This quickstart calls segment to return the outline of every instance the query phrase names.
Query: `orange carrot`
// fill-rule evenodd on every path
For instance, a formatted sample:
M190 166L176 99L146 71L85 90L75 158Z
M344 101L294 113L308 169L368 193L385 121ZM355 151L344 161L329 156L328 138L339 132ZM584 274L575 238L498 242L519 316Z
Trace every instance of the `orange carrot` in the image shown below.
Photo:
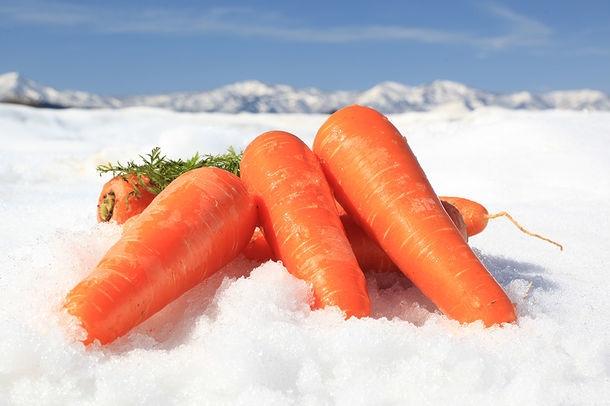
M462 236L465 241L468 241L467 227L465 221L457 207L446 201L440 200L443 207ZM341 206L337 201L336 203L339 214L342 216L347 214L345 210Z
M398 268L376 242L370 238L358 224L337 204L341 220L346 234L359 265L363 271L386 272L400 272ZM262 262L270 260L278 260L274 256L272 251L261 230L257 228L254 233L252 239L242 252L246 258L256 260ZM467 240L465 223L458 210L447 202L441 201L456 226L465 240ZM128 226L129 220L125 225Z
M353 104L333 113L320 128L314 139L313 150L318 156L339 203L382 248L407 277L447 316L461 322L483 321L486 326L517 320L514 309L508 297L463 239L447 214L405 139L386 117L373 109Z
M98 166L97 171L101 174L112 173L114 177L103 186L98 202L98 222L113 220L120 224L124 223L128 218L141 212L156 195L180 175L190 170L210 166L217 167L232 172L239 177L239 161L242 154L236 152L232 147L228 147L228 153L216 155L207 154L201 157L198 152L188 160L176 159L170 159L160 153L160 147L154 147L150 154L140 157L142 161L138 164L131 160L125 164L118 162L114 164L110 163Z
M359 265L363 271L388 272L398 272L399 269L378 244L368 236L360 226L347 214L342 214L340 218L353 251Z
M363 271L389 272L398 271L398 269L385 253L348 215L344 213L340 217L347 237L358 262ZM257 227L254 231L250 241L242 251L242 254L248 259L260 262L265 262L271 260L277 261L278 259L274 254L262 231ZM135 215L126 220L123 226L123 233L128 229L139 215Z
M345 312L346 317L364 317L370 315L370 302L366 288L366 282L345 234L334 203L332 192L316 157L308 146L293 134L282 131L271 131L260 135L249 144L244 151L241 163L241 177L257 201L260 225L271 249L293 275L311 284L314 296L314 308L336 305Z
M385 253L347 214L342 214L340 218L344 228L346 236L350 244L359 265L363 271L389 272L395 271L399 271L396 266ZM251 240L242 252L246 258L263 262L270 260L278 261L261 230L257 229L254 233Z
M344 229L360 267L364 271L387 272L391 272L400 271L397 267L378 244L367 235L362 229L344 210L338 203L336 203ZM242 252L246 258L261 262L265 262L269 260L277 260L262 231L257 227L254 232L252 238ZM468 238L466 225L462 216L456 207L441 199L441 203L466 242ZM134 215L126 220L123 225L123 230L127 230L137 216L136 212Z
M253 234L251 239L247 245L242 252L246 258L263 262L270 260L277 260L263 233L260 228L256 228Z
M468 236L473 236L480 233L486 228L489 219L501 217L506 217L521 231L527 234L551 243L563 250L563 246L555 241L529 231L522 227L511 215L504 211L493 214L489 214L488 210L480 203L465 198L449 196L440 196L441 199L448 202L456 208L461 214L465 223Z
M112 220L119 224L123 223L132 216L140 213L148 206L155 196L155 195L144 188L138 181L136 176L132 174L122 176L115 176L104 184L98 199L97 210L97 218L98 222L107 222ZM150 186L148 178L144 177L142 181L144 184ZM141 186L136 189L134 185Z
M163 190L142 213L133 220L115 245L111 247L90 274L68 293L65 305L67 311L78 318L87 332L86 345L98 339L101 344L111 342L151 316L175 299L218 270L239 254L249 241L258 220L254 201L239 178L230 172L216 168L205 167L184 173Z

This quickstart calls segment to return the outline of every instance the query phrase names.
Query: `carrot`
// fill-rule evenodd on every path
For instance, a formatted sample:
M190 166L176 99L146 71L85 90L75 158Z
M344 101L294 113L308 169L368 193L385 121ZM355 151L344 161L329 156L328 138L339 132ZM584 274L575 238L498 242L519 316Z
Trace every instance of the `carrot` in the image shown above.
M388 272L399 271L396 266L379 246L351 219L349 215L345 214L340 216L346 236L351 246L353 252L361 269L365 271ZM278 261L261 230L257 229L254 233L251 240L242 252L246 258L263 262L270 260Z
M117 242L106 253L94 269L66 295L65 310L79 319L88 336L83 341L88 344L96 340L103 344L123 335L191 288L217 271L239 254L249 241L258 220L254 201L239 178L230 172L221 169L204 167L184 173L159 194L146 209L133 220Z
M347 213L340 216L346 234L359 265L363 271L388 272L399 272L399 269L378 244L368 236L360 226Z
M142 187L138 188L133 187L140 182L135 175L129 174L124 176L115 176L104 184L98 199L97 210L97 218L98 222L107 222L112 220L119 224L121 224L131 217L142 212L148 206L156 195ZM150 185L148 178L142 178L142 184Z
M345 318L370 316L370 302L363 273L359 266L345 234L335 206L333 195L316 156L306 144L293 134L282 131L270 131L260 135L249 144L244 151L241 163L241 177L257 201L260 226L274 254L293 275L310 283L314 297L313 308L336 306L345 312Z
M493 214L489 214L488 210L481 204L466 198L449 196L440 196L441 199L448 202L456 208L461 213L465 223L468 236L473 236L480 233L486 228L489 219L501 217L506 217L521 231L531 236L541 239L557 246L563 251L562 245L550 239L531 232L522 227L509 213L503 211Z
M373 109L357 105L353 105L341 109L331 115L322 125L314 138L313 149L319 159L338 201L353 218L382 248L407 277L447 316L461 322L482 321L487 326L516 320L514 308L506 294L463 239L447 214L405 139L386 117Z
M231 172L239 177L239 163L242 155L229 146L227 153L216 155L207 154L202 157L197 153L187 161L170 159L160 153L160 148L156 147L147 156L140 156L142 162L138 163L130 161L125 164L119 162L115 164L109 163L97 166L97 170L100 174L113 173L113 178L104 184L98 200L97 221L102 222L113 220L119 224L123 224L128 218L141 212L152 200L156 195L180 175L190 170L209 166L221 168Z
M340 216L345 232L358 263L363 271L386 272L401 272L398 268L376 242L370 238L358 224L345 212L341 206L337 204ZM257 228L254 233L251 240L242 252L246 258L256 260L262 262L276 259L261 230ZM445 201L441 201L463 238L467 241L466 231L466 227L461 215L455 207Z
M262 231L257 227L254 232L251 239L247 245L242 252L246 258L263 262L270 260L277 260Z
M354 220L350 215L346 213L340 205L338 205L341 220L343 224L346 234L361 268L365 271L390 272L400 271L398 268L385 252ZM465 224L458 210L448 203L442 201L443 206L458 229L463 238L467 241Z
M337 202L337 207L347 237L358 262L363 271L389 272L400 271L379 245L368 236L362 229L344 210ZM257 227L254 232L252 238L242 252L246 258L262 262L270 260L277 260L262 231ZM463 238L467 241L466 225L462 216L456 207L441 199L441 203L460 232ZM136 217L138 213L132 211L129 213L125 213L125 217L133 213L133 216L126 219L123 224L123 230L127 230Z
M358 262L363 271L389 272L398 271L398 269L381 248L344 212L340 217L347 237ZM270 260L278 261L274 254L262 231L257 227L246 247L242 250L242 254L248 259L263 262ZM138 216L137 214L125 221L123 225L123 233L128 229Z

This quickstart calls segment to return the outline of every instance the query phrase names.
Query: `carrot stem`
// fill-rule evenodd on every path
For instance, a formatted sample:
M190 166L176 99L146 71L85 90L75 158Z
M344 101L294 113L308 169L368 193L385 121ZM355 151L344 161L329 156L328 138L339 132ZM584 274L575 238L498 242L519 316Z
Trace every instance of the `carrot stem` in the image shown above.
M99 216L100 220L105 222L110 220L112 217L115 204L116 196L114 192L109 192L103 196L99 205Z

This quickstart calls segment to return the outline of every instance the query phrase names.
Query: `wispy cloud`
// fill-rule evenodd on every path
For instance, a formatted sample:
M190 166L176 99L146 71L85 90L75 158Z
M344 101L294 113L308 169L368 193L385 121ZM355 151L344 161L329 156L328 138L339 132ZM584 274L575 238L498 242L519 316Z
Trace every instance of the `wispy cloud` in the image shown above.
M151 8L146 9L125 7L121 10L114 10L82 4L70 4L51 1L25 0L16 5L8 6L0 5L0 19L22 23L53 25L79 28L108 33L188 34L192 35L221 34L246 37L254 37L306 43L343 43L363 41L405 41L441 44L461 44L488 51L514 47L540 46L548 42L552 31L544 24L514 11L497 3L487 3L483 5L489 18L496 19L506 27L506 32L496 36L489 36L483 33L462 32L423 27L369 25L365 26L346 26L315 28L286 23L289 18L276 12L267 12L247 7L235 8L213 8L202 11L197 9Z
M477 38L475 41L480 47L490 49L500 49L517 46L538 46L548 44L552 33L551 29L543 23L529 17L519 14L499 3L483 3L482 6L487 12L490 17L494 17L498 20L503 22L509 27L506 33L496 36Z
M36 24L61 25L66 26L87 23L90 18L90 14L91 10L86 7L82 7L54 2L42 2L25 0L16 4L0 4L0 17L12 22Z

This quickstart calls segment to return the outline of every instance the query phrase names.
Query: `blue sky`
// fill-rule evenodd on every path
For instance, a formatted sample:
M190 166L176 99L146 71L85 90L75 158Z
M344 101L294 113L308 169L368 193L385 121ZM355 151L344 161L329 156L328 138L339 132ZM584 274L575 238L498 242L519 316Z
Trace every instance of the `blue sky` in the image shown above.
M287 84L298 88L315 87L326 90L364 90L384 81L393 81L416 86L438 79L454 80L484 90L499 92L527 90L536 92L588 88L610 92L610 2L606 0L552 1L545 0L385 1L212 1L175 0L171 2L153 1L0 0L0 73L16 71L30 78L59 89L77 89L103 94L147 94L210 89L239 81L254 79L273 84Z

